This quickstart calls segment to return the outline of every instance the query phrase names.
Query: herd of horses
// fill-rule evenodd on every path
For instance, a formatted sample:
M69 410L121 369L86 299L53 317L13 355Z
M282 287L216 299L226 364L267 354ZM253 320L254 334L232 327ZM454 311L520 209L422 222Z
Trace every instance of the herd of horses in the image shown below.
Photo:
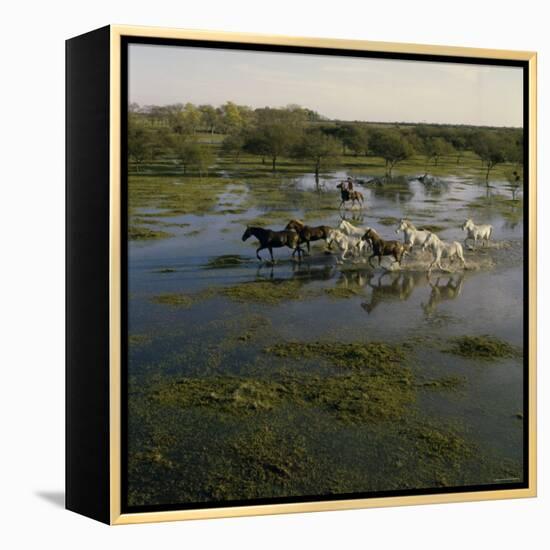
M398 234L403 232L403 241L382 238L376 230L370 227L357 227L343 219L336 229L327 225L309 226L297 219L292 219L283 230L274 230L248 225L242 237L243 242L254 236L259 243L256 253L258 260L263 261L258 252L268 249L272 263L274 262L273 249L287 247L293 250L292 257L297 254L299 262L304 254L302 245L306 245L309 254L311 242L324 240L328 249L336 246L341 254L337 263L342 263L351 257L355 258L369 254L367 262L374 268L372 261L377 258L380 267L383 257L390 257L393 264L401 266L404 256L412 251L415 246L432 253L432 260L428 267L428 273L435 267L443 271L442 259L446 259L451 263L455 260L459 260L464 269L466 265L462 244L457 241L451 242L442 241L433 231L416 228L408 219L401 219L395 231ZM462 226L462 230L466 232L465 245L472 240L474 249L479 241L487 245L494 229L489 225L477 225L469 218Z

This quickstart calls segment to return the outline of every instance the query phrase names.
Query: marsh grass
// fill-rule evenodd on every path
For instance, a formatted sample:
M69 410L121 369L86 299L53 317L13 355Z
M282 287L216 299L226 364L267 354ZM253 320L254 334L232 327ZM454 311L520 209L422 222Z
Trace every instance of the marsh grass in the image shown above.
M171 233L160 230L152 230L146 227L139 226L135 225L131 225L128 230L128 239L133 241L154 240L169 238L175 236Z
M481 359L489 361L504 358L516 358L521 357L522 353L521 349L493 336L483 335L481 336L461 336L453 339L451 347L445 350L450 353L464 357Z
M368 421L380 421L399 418L404 412L405 408L414 402L415 394L410 372L400 368L392 371L387 370L374 373L350 373L343 375L328 377L285 375L280 375L273 379L227 377L187 378L157 386L152 393L152 399L162 406L199 407L214 412L236 416L248 416L256 414L260 411L270 411L279 407L291 405L299 407L308 407L320 408L345 423L360 423Z
M207 263L202 267L205 269L217 269L230 268L245 264L249 262L249 259L243 256L234 254L228 254L226 255L222 255L210 258Z
M378 223L382 225L389 226L393 226L398 224L399 223L399 219L398 218L387 216L389 217L383 217L379 219L378 218Z
M307 297L307 293L300 282L295 280L281 280L277 281L259 281L247 282L227 287L220 288L217 293L236 302L257 303L269 305L276 305L291 300L299 300Z
M202 293L166 293L154 296L150 299L155 303L170 306L176 308L188 309L193 306L196 302L206 298L206 296Z
M130 334L128 337L128 344L133 347L139 347L147 345L151 343L153 339L151 335L145 334Z
M336 299L343 299L357 297L364 297L365 293L361 288L345 287L332 287L324 289L325 294L331 298Z
M458 389L463 388L466 384L467 380L465 377L457 376L446 376L448 377L437 378L424 381L418 383L419 389L434 391L454 391Z
M405 358L405 347L378 342L364 343L359 342L351 343L329 342L286 342L269 347L265 351L278 357L301 359L314 358L325 360L340 368L353 369L376 368L383 370L400 364Z

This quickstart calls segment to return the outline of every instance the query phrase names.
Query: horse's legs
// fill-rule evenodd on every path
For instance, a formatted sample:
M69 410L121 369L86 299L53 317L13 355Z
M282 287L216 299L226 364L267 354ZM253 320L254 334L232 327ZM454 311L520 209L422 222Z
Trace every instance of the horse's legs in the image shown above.
M261 246L257 248L256 255L258 259L258 260L262 261L262 259L259 254L259 251L264 249L267 247L263 246Z
M269 249L271 260L273 264L274 262L274 260L273 253L271 245L268 249Z
M436 254L433 259L428 268L428 273L432 273L431 272L434 266L435 265L439 262L439 258Z
M368 261L369 265L374 268L375 267L372 263L372 258L376 257L376 255L374 252L373 255L372 253L370 257L369 255Z
M308 239L306 242L307 246L308 254L310 253L310 242Z

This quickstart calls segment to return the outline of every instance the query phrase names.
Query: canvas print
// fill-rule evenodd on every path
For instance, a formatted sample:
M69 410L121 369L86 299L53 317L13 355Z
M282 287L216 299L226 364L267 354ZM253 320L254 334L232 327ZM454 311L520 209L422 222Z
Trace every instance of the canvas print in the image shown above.
M127 228L124 234L127 272L123 439L123 507L129 511L413 494L522 487L526 485L526 388L525 333L526 214L524 70L520 63L339 54L245 49L146 42L128 43L124 126Z

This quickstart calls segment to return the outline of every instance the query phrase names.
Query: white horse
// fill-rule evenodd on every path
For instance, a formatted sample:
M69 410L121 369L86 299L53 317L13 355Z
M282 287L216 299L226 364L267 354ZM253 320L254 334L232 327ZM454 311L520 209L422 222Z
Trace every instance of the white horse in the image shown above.
M338 227L338 230L347 235L352 236L356 236L360 237L364 235L365 232L369 229L368 227L362 228L357 227L345 220L342 220Z
M426 240L431 233L426 230L419 230L409 221L405 219L401 219L399 224L395 232L398 234L402 231L404 236L404 243L410 245L411 248L416 244L423 246Z
M428 269L429 273L435 265L437 267L441 270L444 270L441 264L441 259L444 257L449 259L450 263L456 258L462 262L463 269L466 267L462 246L459 242L455 241L451 243L441 241L438 236L431 232L422 246L422 250L429 249L431 250L433 256L433 260Z
M467 232L467 235L464 241L465 247L468 240L474 240L474 249L476 245L478 240L484 241L485 246L491 237L493 226L488 224L482 225L476 225L471 219L467 219L463 225L462 230Z
M328 238L327 240L330 247L334 242L341 253L340 259L338 263L343 263L349 253L353 256L358 256L366 249L366 243L358 236L345 235L343 232L337 229L331 229L328 234Z

